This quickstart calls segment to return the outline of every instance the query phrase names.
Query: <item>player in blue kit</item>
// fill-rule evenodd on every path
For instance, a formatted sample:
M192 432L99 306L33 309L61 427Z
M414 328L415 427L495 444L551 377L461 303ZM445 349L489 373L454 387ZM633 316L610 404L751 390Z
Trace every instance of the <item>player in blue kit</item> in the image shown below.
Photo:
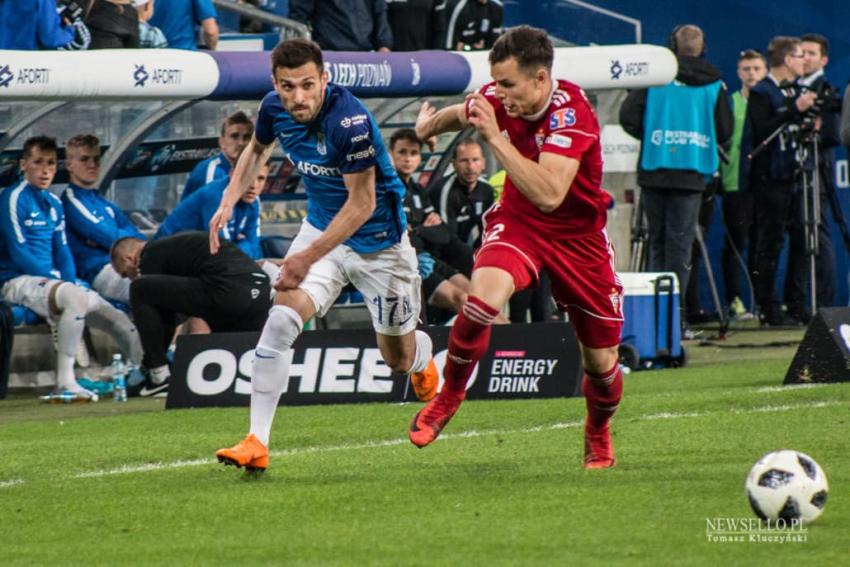
M260 235L260 204L258 198L264 187L268 176L268 165L264 165L257 176L234 206L232 215L225 227L221 232L221 236L237 245L246 255L255 260L261 258ZM184 231L202 231L206 229L210 220L217 210L219 202L229 182L229 175L221 179L216 179L200 188L183 201L168 215L160 226L154 238L157 239Z
M415 251L409 243L402 203L405 187L396 174L374 120L363 104L345 89L329 84L319 46L310 40L297 39L281 42L272 53L272 76L275 89L261 103L254 136L237 163L218 210L210 222L210 251L219 249L219 230L227 224L234 205L262 163L266 162L277 140L302 177L307 191L308 215L281 265L281 274L274 286L278 291L256 349L252 380L250 433L239 445L216 452L220 462L262 471L268 466L268 440L277 404L288 381L292 345L308 319L326 314L343 287L350 282L363 294L371 315L379 349L387 365L396 372L409 374L419 399L430 399L436 392L438 375L432 357L432 342L426 333L416 330L420 306L420 282Z
M237 111L227 117L222 123L219 141L219 147L221 151L217 154L200 162L194 167L187 180L180 198L181 202L205 185L217 179L227 178L241 153L252 137L253 131L253 124L248 116L242 111Z

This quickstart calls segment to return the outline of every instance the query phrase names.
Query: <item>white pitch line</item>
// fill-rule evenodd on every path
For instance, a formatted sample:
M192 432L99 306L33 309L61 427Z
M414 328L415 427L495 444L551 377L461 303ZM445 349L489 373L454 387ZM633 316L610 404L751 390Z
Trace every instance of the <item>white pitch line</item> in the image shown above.
M756 389L756 392L761 393L767 393L791 391L803 389L821 388L830 384L824 383L805 383L803 384L797 384L778 386L769 386Z
M624 421L644 421L701 417L725 413L741 414L779 412L806 409L814 409L842 405L837 401L815 401L797 404L774 405L714 412L690 412L682 413L664 412L639 416ZM216 459L195 459L168 462L148 463L137 465L126 465L112 469L88 471L75 474L70 478L97 478L122 474L129 474L163 470L170 470L203 465L211 465L216 463ZM408 444L408 438L380 441L373 441L357 444L346 444L331 446L318 446L270 451L270 457L288 457L331 452L391 447ZM581 427L584 421L554 423L550 425L511 430L468 431L441 435L436 441L478 437L533 433ZM24 479L0 481L0 488L7 488L24 484Z
M698 417L703 414L693 412L687 413L680 413L662 412L660 413L652 414L643 416L639 419L644 420L674 419L689 417Z

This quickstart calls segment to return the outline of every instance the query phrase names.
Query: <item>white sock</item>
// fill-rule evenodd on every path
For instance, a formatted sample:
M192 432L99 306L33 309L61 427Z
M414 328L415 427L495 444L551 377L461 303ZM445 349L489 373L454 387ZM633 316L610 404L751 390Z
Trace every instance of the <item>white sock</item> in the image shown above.
M433 343L428 334L416 329L415 334L416 350L411 368L406 373L411 374L424 371L432 357Z
M155 385L159 385L165 382L170 376L170 369L167 364L156 368L150 369L149 373L151 380Z
M87 322L93 327L101 330L114 337L122 353L127 361L133 364L139 364L143 356L143 350L138 332L135 326L126 314L115 307L95 292L90 292Z
M291 346L302 330L303 322L296 311L286 306L276 305L271 308L256 349L253 367L250 418L250 433L256 436L264 445L268 446L271 429L280 397L287 385L292 356Z
M75 356L59 352L57 355L57 370L56 374L58 390L62 391L75 391L82 388L76 381L74 372Z
M88 299L83 289L69 283L61 283L55 296L57 305L60 310L60 316L56 322L57 336L57 348L58 352L74 358L80 345L85 327L85 320L88 303Z

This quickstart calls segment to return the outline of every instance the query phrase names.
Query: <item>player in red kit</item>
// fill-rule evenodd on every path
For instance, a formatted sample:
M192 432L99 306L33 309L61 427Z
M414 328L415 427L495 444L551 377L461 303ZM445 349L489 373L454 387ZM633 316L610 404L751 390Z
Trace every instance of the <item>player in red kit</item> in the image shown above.
M587 406L584 467L607 468L616 464L608 426L622 395L622 378L617 354L623 318L621 308L622 288L614 269L613 250L604 229L610 198L601 188L602 163L598 121L582 89L570 82L552 79L553 48L544 31L525 26L510 29L498 39L488 56L494 81L468 97L465 103L437 110L424 102L416 124L417 135L424 140L441 133L474 126L508 173L501 200L485 214L485 231L476 257L468 299L451 330L442 392L413 417L408 438L420 448L432 443L463 402L469 375L488 347L492 321L514 292L536 284L541 268L551 275L553 295L560 309L568 313L580 343L584 370L582 386Z

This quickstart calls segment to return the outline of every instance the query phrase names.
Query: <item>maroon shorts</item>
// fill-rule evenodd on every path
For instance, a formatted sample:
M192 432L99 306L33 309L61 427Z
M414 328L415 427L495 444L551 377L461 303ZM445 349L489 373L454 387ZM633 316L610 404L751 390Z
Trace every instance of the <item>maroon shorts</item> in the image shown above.
M560 310L567 312L580 342L588 348L605 348L619 345L623 321L622 302L623 288L615 272L613 248L604 230L583 237L555 240L543 236L531 226L514 217L499 206L495 206L485 215L486 229L482 238L482 244L475 257L475 268L492 267L501 269L511 274L517 291L537 285L540 270L545 270L550 276L553 296Z

